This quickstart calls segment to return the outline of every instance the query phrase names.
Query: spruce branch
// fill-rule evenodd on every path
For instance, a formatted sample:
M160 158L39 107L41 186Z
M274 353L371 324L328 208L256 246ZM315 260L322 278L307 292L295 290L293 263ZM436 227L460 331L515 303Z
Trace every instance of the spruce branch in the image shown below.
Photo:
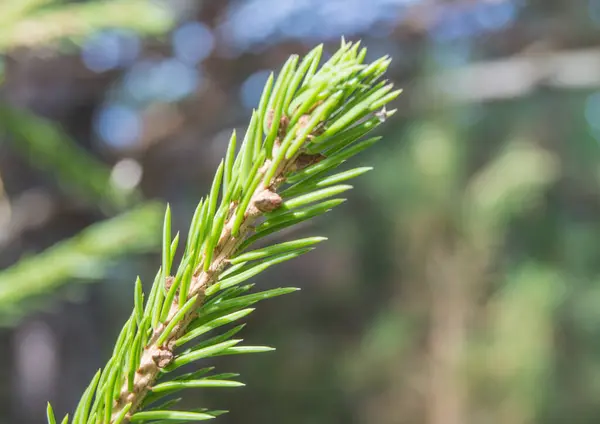
M179 390L201 387L235 387L244 385L234 379L236 374L209 375L212 369L203 369L176 378L170 374L173 370L201 359L214 356L265 352L273 349L265 346L240 346L241 339L235 338L244 325L239 325L209 339L199 340L203 335L239 321L254 310L251 306L262 300L294 292L297 288L280 288L249 294L253 284L242 283L272 266L311 251L324 237L311 237L277 244L251 251L246 251L253 243L268 235L327 212L344 201L337 196L353 187L343 182L367 172L370 168L357 168L330 175L329 171L376 142L379 138L361 139L395 112L385 110L385 105L399 95L400 90L392 91L393 85L380 80L391 62L387 56L367 65L362 63L366 54L359 44L342 42L341 48L319 69L323 46L318 46L301 60L295 54L285 63L276 79L271 74L237 153L237 138L234 131L225 157L218 167L209 195L200 201L193 216L185 244L183 257L176 270L173 266L173 258L180 241L179 233L172 237L170 207L166 211L163 230L162 265L145 302L140 279L136 280L134 310L119 336L112 356L103 370L99 370L82 397L73 418L75 424L114 424L160 420L164 422L194 421L214 418L225 411L175 411L167 409L178 400L160 404L161 397Z

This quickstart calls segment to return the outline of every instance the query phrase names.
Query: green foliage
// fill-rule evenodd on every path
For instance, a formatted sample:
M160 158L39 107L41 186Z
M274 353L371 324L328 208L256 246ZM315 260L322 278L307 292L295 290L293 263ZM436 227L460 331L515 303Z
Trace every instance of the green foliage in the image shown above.
M34 166L50 174L59 184L61 189L108 213L122 212L134 206L138 208L104 222L95 225L69 240L64 241L36 256L27 257L0 273L0 325L10 324L28 312L35 303L42 304L44 294L75 279L85 282L102 276L109 259L128 253L148 250L157 246L156 225L159 219L156 204L140 205L143 196L135 190L121 188L111 180L111 169L78 146L64 130L49 120L5 104L0 104L0 129L12 143L12 147ZM65 2L57 0L3 0L0 4L0 52L9 52L18 48L34 48L39 45L72 48L87 36L102 28L118 28L132 29L143 35L166 33L173 23L173 17L168 10L147 0L116 0L80 2ZM3 68L0 58L0 84L4 82Z
M358 51L359 44L343 42L341 48L318 70L322 47L317 47L300 62L298 56L292 56L283 66L277 78L269 77L258 110L253 111L250 123L236 156L236 135L233 134L225 159L218 167L209 195L199 202L193 217L181 262L177 266L172 262L179 243L179 233L172 239L171 212L167 206L163 228L162 263L148 296L144 296L140 279L136 280L133 312L123 327L107 365L98 372L85 392L74 414L73 423L181 422L211 419L225 411L179 411L167 409L178 401L155 405L162 396L182 389L211 387L228 388L242 386L234 374L211 375L204 369L177 378L171 373L178 368L215 356L268 352L270 347L241 345L242 339L234 338L244 327L240 325L201 341L201 336L238 321L254 311L250 307L263 300L295 292L297 288L280 288L252 293L253 284L243 284L249 279L270 267L308 252L325 238L313 237L286 242L246 252L251 244L271 233L324 213L341 203L343 199L333 198L353 187L340 183L362 174L370 168L359 168L332 175L326 174L378 140L361 140L362 136L393 113L380 109L400 93L384 82L379 82L390 61L386 57L368 65L362 64L366 50Z
M71 192L93 204L97 205L106 210L120 210L142 197L134 191L124 190L115 185L111 181L109 168L86 152L60 128L49 120L33 115L26 111L0 104L0 129L8 134L11 139L16 150L22 153L24 157L43 170L51 172L66 191Z
M130 253L149 251L157 245L157 234L163 206L158 203L148 203L114 218L92 225L73 237L60 242L39 254L24 258L11 267L0 272L0 324L10 324L28 312L36 305L36 301L74 279L85 281L101 278L108 267L108 261Z
M162 34L172 25L173 18L166 9L148 0L100 0L85 2L64 2L57 0L3 0L0 6L0 50L3 51L19 47L30 47L66 39L77 41L96 30L108 27L115 27L131 29L144 34Z

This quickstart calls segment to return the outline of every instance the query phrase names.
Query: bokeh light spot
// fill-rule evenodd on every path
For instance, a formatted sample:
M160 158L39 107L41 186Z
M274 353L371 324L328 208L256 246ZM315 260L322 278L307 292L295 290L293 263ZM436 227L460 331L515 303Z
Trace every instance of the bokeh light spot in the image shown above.
M259 45L278 43L281 39L302 39L306 41L338 38L343 34L348 37L376 28L384 29L389 32L389 23L401 21L407 6L423 0L252 0L243 2L235 3L229 8L226 19L218 29L226 42L239 51ZM379 25L387 21L388 25Z
M142 125L140 116L138 112L131 108L123 105L113 104L102 108L96 117L94 124L97 133L104 142L112 147L119 148L126 148L133 145L138 141L141 134Z
M140 51L140 41L138 36L133 32L121 30L104 30L95 33L84 44L82 49L81 56L84 63L90 70L100 73L120 67L128 65L136 59Z
M158 61L145 61L137 63L127 74L124 79L124 84L125 88L132 98L137 101L143 103L155 101L175 101L180 100L193 93L200 86L201 80L201 75L198 70L174 58L170 58Z
M495 1L479 2L474 5L475 18L477 22L483 29L493 31L503 29L515 20L517 13L517 8L513 1L504 0L506 1Z
M172 43L175 56L181 61L189 65L196 65L210 55L214 47L214 37L210 29L205 25L199 22L187 22L174 31L172 37Z
M123 190L131 190L138 186L141 181L143 171L141 165L136 161L132 159L123 159L116 163L113 168L111 174L111 181L113 185Z

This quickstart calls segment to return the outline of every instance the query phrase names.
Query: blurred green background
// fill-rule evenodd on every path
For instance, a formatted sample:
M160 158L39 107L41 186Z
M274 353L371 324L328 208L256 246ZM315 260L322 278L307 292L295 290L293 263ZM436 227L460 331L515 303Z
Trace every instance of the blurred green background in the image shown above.
M197 200L206 192L233 128L243 130L268 74L293 53L303 53L322 41L331 54L341 38L362 39L371 60L387 53L393 57L389 77L406 92L395 102L399 112L381 129L385 140L353 162L376 167L360 180L344 206L295 232L330 236L315 252L267 272L258 281L263 288L280 285L303 287L301 292L262 304L244 332L246 341L278 347L275 353L214 360L222 372L240 372L247 388L188 391L188 404L232 411L218 420L223 423L516 424L599 423L600 415L600 0L164 0L1 0L0 15L0 423L45 423L45 401L51 400L58 415L72 411L92 375L108 357L121 324L130 313L136 274L149 284L160 262L157 247L165 201L172 203L175 227L185 233Z

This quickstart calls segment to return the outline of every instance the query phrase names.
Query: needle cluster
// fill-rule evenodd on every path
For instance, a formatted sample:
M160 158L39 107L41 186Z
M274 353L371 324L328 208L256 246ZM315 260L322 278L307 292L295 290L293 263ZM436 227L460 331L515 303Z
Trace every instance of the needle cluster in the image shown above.
M191 363L206 363L208 357L270 351L269 347L243 345L237 336L244 324L234 325L253 311L257 302L296 291L298 288L279 288L254 293L249 279L270 267L307 253L326 238L312 236L252 250L252 245L267 236L327 212L345 200L338 196L353 187L346 182L372 169L362 167L331 173L347 160L377 142L379 137L366 138L367 134L393 114L384 107L401 93L382 78L390 62L387 56L365 65L366 50L358 43L343 42L340 49L321 66L322 46L316 47L301 60L297 55L290 56L276 78L271 73L239 148L236 133L232 134L226 155L218 167L209 194L198 203L186 238L181 261L176 267L172 262L180 243L180 233L172 236L170 208L166 210L163 232L162 263L149 293L144 294L140 278L135 283L134 308L118 338L112 355L105 367L97 372L82 397L70 422L67 415L61 424L102 424L187 422L214 418L225 411L204 410L174 410L178 399L165 401L164 397L187 388L243 386L233 374L215 374L210 366L178 377L173 371ZM49 404L48 423L57 423Z

